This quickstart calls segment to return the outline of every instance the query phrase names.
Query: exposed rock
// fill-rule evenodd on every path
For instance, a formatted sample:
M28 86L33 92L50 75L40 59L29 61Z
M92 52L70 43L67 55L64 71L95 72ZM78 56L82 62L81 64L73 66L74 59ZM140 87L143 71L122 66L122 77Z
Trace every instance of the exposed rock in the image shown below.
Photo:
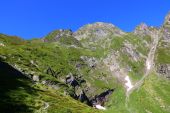
M86 56L81 56L80 58L86 63L87 63L88 66L92 68L95 68L96 67L98 62L97 62L96 58L92 57L91 58Z
M151 26L146 25L145 23L142 23L138 26L137 26L133 33L136 35L140 36L138 37L151 36L152 34L152 33L158 30L159 30L159 28Z
M35 75L34 74L32 78L34 82L35 81L38 82L39 80L39 76Z
M135 45L130 44L129 42L125 42L124 45L124 50L123 48L124 53L128 53L130 56L131 57L132 57L134 61L138 61L139 59L139 55L135 50L137 49L133 46Z
M76 68L79 69L84 65L79 63L77 65L76 63Z
M81 102L86 102L89 106L90 104L90 103L89 99L86 95L84 91L82 90L79 95L78 98Z
M100 39L106 38L111 35L119 36L124 34L124 32L119 29L112 24L108 23L98 22L95 23L86 25L81 28L76 32L74 34L75 38L79 40L90 38L90 41L94 42Z
M75 88L75 87L80 85L79 84L78 82L72 74L73 73L68 73L70 74L66 76L66 84L70 84L71 86Z
M57 90L60 89L61 86L60 86L59 82L48 80L43 80L41 83L50 87Z
M45 85L46 83L46 81L44 79L41 83Z
M0 55L0 59L5 60L7 57L3 55Z
M44 108L42 109L47 109L49 107L49 103L45 102L44 104Z
M5 45L1 42L0 41L0 46L4 47Z
M134 32L136 35L145 36L150 34L149 27L144 23L142 23L138 26L137 26Z
M166 78L170 79L170 64L162 64L158 66L157 67L157 72Z
M91 101L92 106L96 107L94 106L98 105L104 106L104 104L107 100L109 95L111 95L113 93L114 89L110 89L104 92L99 95L96 95Z

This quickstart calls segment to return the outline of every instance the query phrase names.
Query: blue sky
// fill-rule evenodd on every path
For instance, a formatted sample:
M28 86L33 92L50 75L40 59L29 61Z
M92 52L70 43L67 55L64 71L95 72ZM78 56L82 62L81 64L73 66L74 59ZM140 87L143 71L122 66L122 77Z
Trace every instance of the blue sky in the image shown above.
M26 39L41 37L45 36L48 33L53 30L63 28L65 29L69 28L75 31L80 27L86 24L100 21L101 22L108 22L113 24L125 31L132 31L136 26L142 22L149 24L147 25L159 26L162 24L165 16L170 10L170 0L0 0L0 33L3 33L11 35L16 35Z

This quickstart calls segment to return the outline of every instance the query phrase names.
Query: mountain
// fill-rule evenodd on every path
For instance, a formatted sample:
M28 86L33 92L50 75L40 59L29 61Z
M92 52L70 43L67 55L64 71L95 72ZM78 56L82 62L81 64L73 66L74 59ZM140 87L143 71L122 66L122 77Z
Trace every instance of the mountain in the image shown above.
M3 113L99 113L160 113L170 113L170 48L170 12L165 18L163 25L158 28L141 23L133 32L124 32L117 27L109 23L98 22L82 26L78 31L74 32L69 29L64 29L54 30L42 38L26 40L16 36L11 36L0 34L0 92L0 112Z

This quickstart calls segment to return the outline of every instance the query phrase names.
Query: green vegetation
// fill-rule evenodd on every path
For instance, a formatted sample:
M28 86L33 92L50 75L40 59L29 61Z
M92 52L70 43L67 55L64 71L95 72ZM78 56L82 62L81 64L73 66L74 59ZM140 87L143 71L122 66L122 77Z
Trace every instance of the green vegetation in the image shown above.
M170 48L159 48L157 51L157 61L156 59L157 63L165 64L163 63L167 64L165 63L170 63L170 59L169 61L170 57Z
M111 42L111 48L115 50L120 50L123 46L124 38L120 37L114 37Z
M125 89L121 86L117 86L117 88L116 88L114 93L113 93L111 98L109 100L107 104L108 105L106 105L108 110L104 112L109 113L128 113L125 103L126 96L125 91Z
M75 100L70 97L65 95L59 91L55 90L51 88L41 84L37 84L33 82L27 78L18 71L9 65L1 62L0 65L0 78L1 76L0 85L0 112L3 113L32 113L30 112L39 113L45 112L56 113L69 113L67 112L76 113L82 113L84 112L89 113L94 112L92 113L98 112L98 111L91 108L86 105L79 102ZM47 107L49 108L47 110L46 106Z
M81 46L81 43L76 39L72 37L63 37L59 39L59 42L66 45L72 45Z
M128 105L129 105L128 109L132 112L143 113L151 112L156 113L169 113L170 109L170 99L168 95L170 95L170 81L166 80L163 78L157 77L159 76L153 73L148 76L148 77L145 81L143 85L140 89L136 91L130 96Z
M98 112L84 104L82 104L67 95L64 95L64 92L68 92L70 96L74 94L74 89L66 84L65 83L65 79L68 74L71 73L75 76L83 76L83 79L85 79L89 85L93 86L91 90L96 90L96 92L87 94L93 97L98 94L104 91L108 88L107 85L111 88L112 78L105 86L105 79L99 80L98 85L93 82L99 78L94 75L100 74L98 75L103 76L101 73L107 72L104 69L100 68L101 72L100 73L96 70L89 67L85 61L80 58L82 56L92 57L96 56L96 52L87 49L82 47L77 47L69 46L72 38L66 40L61 38L58 42L49 42L45 43L39 40L32 40L28 41L23 44L19 44L15 45L11 44L5 45L4 47L0 47L0 61L6 62L20 71L30 76L34 75L38 76L41 82L45 80L50 82L55 83L56 87L60 87L57 91L41 84L35 84L28 79L24 80L10 78L16 80L13 82L9 80L10 85L6 85L10 87L15 86L16 88L8 92L3 94L5 97L2 96L3 100L0 106L3 106L2 113L9 107L4 107L8 105L13 113L18 111L21 112L45 112L48 110L48 112L53 113L57 112L58 113L64 113L72 112L70 113L94 112ZM2 78L5 78L1 81L5 83L13 74L5 74L6 70L2 76ZM58 76L53 76L47 73L47 68L50 68L56 72ZM44 111L43 107L45 103L48 103L49 105L48 109ZM79 71L76 67L77 63L81 65L80 69ZM106 78L110 76L108 73L104 75ZM0 37L3 42L6 40ZM11 99L9 103L7 97ZM21 83L25 83L24 87ZM0 89L5 89L6 88L1 87ZM5 100L7 104L3 104ZM20 81L19 84L15 81ZM75 42L74 38L72 42ZM20 76L25 76L24 74ZM28 90L33 92L26 91Z
M0 34L0 42L1 42L8 45L8 44L11 45L22 45L26 43L27 42L22 39L16 36L10 36L2 34Z
M55 30L55 31L49 33L45 38L46 40L51 42L54 41L55 41L55 37L60 34L60 31L59 30Z

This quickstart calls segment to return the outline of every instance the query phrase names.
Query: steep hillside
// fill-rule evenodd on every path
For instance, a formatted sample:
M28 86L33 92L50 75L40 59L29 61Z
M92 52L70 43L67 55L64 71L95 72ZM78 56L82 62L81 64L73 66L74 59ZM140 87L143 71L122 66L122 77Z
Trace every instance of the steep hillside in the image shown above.
M2 92L0 95L0 111L3 113L22 113L26 112L43 113L93 113L97 112L116 113L170 113L170 99L168 96L170 93L169 87L170 83L169 79L170 75L170 14L168 14L163 25L159 28L148 26L143 23L136 27L134 31L130 33L124 32L117 27L109 23L105 23L99 22L83 26L78 31L74 32L62 29L53 31L40 39L24 40L18 37L0 34L0 75L2 79L0 81L0 91Z

